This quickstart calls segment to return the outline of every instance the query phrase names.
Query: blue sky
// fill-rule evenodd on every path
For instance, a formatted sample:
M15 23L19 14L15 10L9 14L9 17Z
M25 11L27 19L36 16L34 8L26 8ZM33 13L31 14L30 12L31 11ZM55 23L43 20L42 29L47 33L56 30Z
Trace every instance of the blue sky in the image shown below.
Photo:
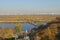
M0 13L24 13L22 14L27 13L40 13L43 12L41 13L51 12L56 13L60 13L60 0L0 0Z

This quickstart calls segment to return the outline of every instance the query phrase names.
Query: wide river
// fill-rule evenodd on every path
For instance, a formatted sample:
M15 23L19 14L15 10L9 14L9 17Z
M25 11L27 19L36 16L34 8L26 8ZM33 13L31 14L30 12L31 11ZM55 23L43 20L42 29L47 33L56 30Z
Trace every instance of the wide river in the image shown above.
M37 27L33 25L28 23L22 23L22 28L21 26L22 31L30 30L35 27ZM0 23L0 27L4 27L13 28L17 25L13 23Z

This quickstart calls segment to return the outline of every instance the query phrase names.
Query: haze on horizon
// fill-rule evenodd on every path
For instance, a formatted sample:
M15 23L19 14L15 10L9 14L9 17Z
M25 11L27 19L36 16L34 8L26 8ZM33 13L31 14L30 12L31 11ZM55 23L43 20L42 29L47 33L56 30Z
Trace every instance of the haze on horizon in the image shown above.
M0 16L2 14L6 14L4 15L9 14L37 14L44 13L42 14L50 13L48 14L53 13L58 13L59 15L60 11L60 0L0 0Z

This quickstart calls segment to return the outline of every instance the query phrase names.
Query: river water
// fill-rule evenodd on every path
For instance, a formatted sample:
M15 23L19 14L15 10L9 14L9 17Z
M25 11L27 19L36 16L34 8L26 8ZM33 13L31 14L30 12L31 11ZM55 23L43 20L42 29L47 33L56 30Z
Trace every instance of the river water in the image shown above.
M35 27L37 27L33 25L28 23L22 23L22 31L30 30ZM0 23L0 27L4 27L13 28L16 26L14 23Z

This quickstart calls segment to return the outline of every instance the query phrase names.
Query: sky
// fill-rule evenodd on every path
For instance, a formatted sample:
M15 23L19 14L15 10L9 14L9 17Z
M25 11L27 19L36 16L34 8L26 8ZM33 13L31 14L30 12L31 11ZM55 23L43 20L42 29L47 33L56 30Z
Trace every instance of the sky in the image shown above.
M47 13L60 13L60 0L0 0L0 14L22 14L20 15L25 14L34 14Z

